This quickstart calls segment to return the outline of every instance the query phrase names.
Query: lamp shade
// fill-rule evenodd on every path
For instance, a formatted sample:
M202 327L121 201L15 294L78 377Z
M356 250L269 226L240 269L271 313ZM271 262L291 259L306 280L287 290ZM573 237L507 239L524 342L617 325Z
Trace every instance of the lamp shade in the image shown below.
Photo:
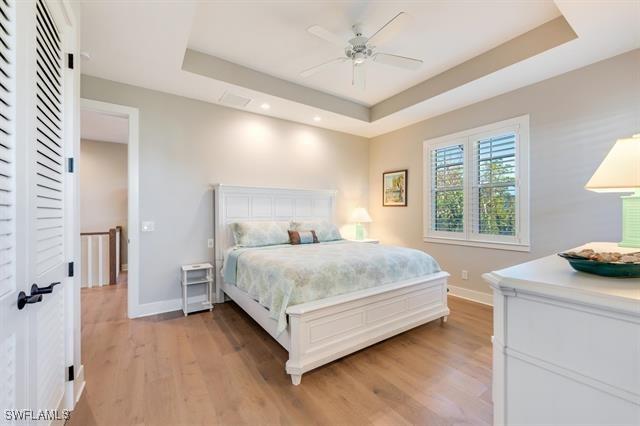
M634 192L640 188L640 134L636 134L629 138L618 140L597 169L585 187L586 189L597 192Z
M365 208L359 207L361 208L356 208L353 212L351 216L351 222L356 223L369 223L373 221Z

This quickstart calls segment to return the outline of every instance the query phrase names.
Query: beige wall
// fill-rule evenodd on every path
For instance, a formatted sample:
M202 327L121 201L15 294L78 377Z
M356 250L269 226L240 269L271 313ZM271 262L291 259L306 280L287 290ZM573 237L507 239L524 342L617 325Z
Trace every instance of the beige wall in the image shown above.
M80 190L81 232L102 232L119 225L123 227L122 242L126 241L127 217L127 190L128 186L127 177L127 145L123 144L86 140L81 140L80 147L81 151L79 168L80 180ZM121 251L122 263L127 264L127 244L121 244Z
M82 77L82 97L140 108L140 214L142 220L155 221L155 232L141 234L140 249L140 303L147 303L180 298L178 267L182 264L210 260L213 252L207 248L207 239L212 237L212 202L210 184L219 183L246 185L292 187L338 190L337 209L339 223L346 223L352 208L368 203L368 141L364 138L244 112L202 102L87 76Z
M600 63L367 140L359 137L235 110L203 102L86 76L82 77L82 97L140 108L140 220L155 220L155 232L141 234L141 272L140 303L179 299L178 265L212 259L206 244L212 233L211 183L338 189L338 222L345 224L353 207L368 204L372 216L371 235L385 242L422 249L432 254L452 276L451 284L482 292L490 291L480 277L482 273L553 253L588 241L620 239L620 204L616 194L597 194L584 190L583 186L617 138L640 131L640 83L639 79L640 51L636 50ZM422 141L524 114L531 114L531 253L422 243ZM381 208L381 175L383 171L409 168L409 208ZM468 282L460 279L462 269L470 271ZM352 228L345 228L348 237Z
M640 49L629 53L448 113L372 139L370 145L370 213L373 219L372 235L388 243L420 248L433 255L451 275L450 284L488 293L489 289L480 277L482 273L557 252L590 241L616 241L620 239L621 207L617 194L598 194L584 190L584 185L617 139L640 131ZM526 253L449 245L423 243L422 216L423 186L422 141L524 114L530 114L530 153L531 253ZM381 175L383 171L409 168L408 208L381 207ZM461 280L461 270L469 270L469 281Z

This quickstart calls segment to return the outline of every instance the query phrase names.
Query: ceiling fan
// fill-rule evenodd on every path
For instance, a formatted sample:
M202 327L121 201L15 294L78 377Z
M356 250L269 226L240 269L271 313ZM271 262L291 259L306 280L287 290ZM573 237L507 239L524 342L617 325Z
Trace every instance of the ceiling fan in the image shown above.
M351 60L352 64L352 85L361 88L365 88L365 65L371 59L376 62L401 68L412 70L418 69L424 61L386 53L377 52L375 44L386 41L396 34L405 25L408 15L404 12L400 12L390 20L370 37L363 36L360 24L351 26L355 36L346 42L337 35L317 25L308 28L308 32L320 38L344 49L345 56L333 59L300 72L300 76L308 77L333 65Z

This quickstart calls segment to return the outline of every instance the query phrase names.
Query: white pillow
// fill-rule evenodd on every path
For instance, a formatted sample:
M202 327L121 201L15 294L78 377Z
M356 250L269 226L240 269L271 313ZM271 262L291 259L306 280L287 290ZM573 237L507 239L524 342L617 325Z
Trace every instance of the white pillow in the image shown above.
M230 224L237 247L253 247L284 244L289 244L289 236L288 231L290 224L289 222L267 221L256 221L252 222L238 222Z
M302 231L307 231L314 230L319 242L325 242L339 240L343 239L336 224L326 221L319 221L315 222L291 222L291 230Z

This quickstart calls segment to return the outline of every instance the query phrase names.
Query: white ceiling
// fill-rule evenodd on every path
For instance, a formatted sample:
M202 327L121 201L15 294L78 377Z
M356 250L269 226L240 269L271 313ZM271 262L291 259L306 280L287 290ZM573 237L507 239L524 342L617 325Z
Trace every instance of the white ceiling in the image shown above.
M81 32L82 50L91 54L91 60L82 63L82 73L94 76L215 103L226 90L253 99L245 110L369 137L375 136L424 119L543 80L640 47L640 1L585 1L565 0L528 2L464 1L394 2L280 2L271 1L237 2L165 2L138 0L112 2L86 0L82 3ZM181 70L186 49L190 47L287 80L368 105L375 103L556 17L561 12L578 35L576 39L373 122L367 122L323 109ZM306 33L306 27L317 24L348 36L350 24L362 20L365 32L371 32L400 10L410 13L413 23L399 37L379 50L422 58L426 62L419 71L392 70L381 64L374 64L368 75L368 87L364 93L355 91L350 87L350 70L338 68L302 81L297 75L300 70L339 55L340 50ZM264 101L272 106L267 112L259 107ZM319 123L312 120L317 114L323 118Z
M370 106L395 94L559 16L560 12L552 1L522 2L370 2L306 2L300 5L289 2L239 2L202 3L198 8L189 40L189 47L256 70ZM366 72L367 88L363 90L351 86L351 62L338 64L308 78L299 77L299 73L308 68L344 55L344 50L310 34L305 30L314 25L319 25L340 36L346 42L355 35L350 28L355 23L362 23L363 35L369 36L402 10L410 16L406 27L387 43L377 46L377 51L421 59L425 62L418 71L405 70L369 61Z
M105 114L87 110L81 110L81 138L89 140L107 142L128 144L128 119L126 118Z

